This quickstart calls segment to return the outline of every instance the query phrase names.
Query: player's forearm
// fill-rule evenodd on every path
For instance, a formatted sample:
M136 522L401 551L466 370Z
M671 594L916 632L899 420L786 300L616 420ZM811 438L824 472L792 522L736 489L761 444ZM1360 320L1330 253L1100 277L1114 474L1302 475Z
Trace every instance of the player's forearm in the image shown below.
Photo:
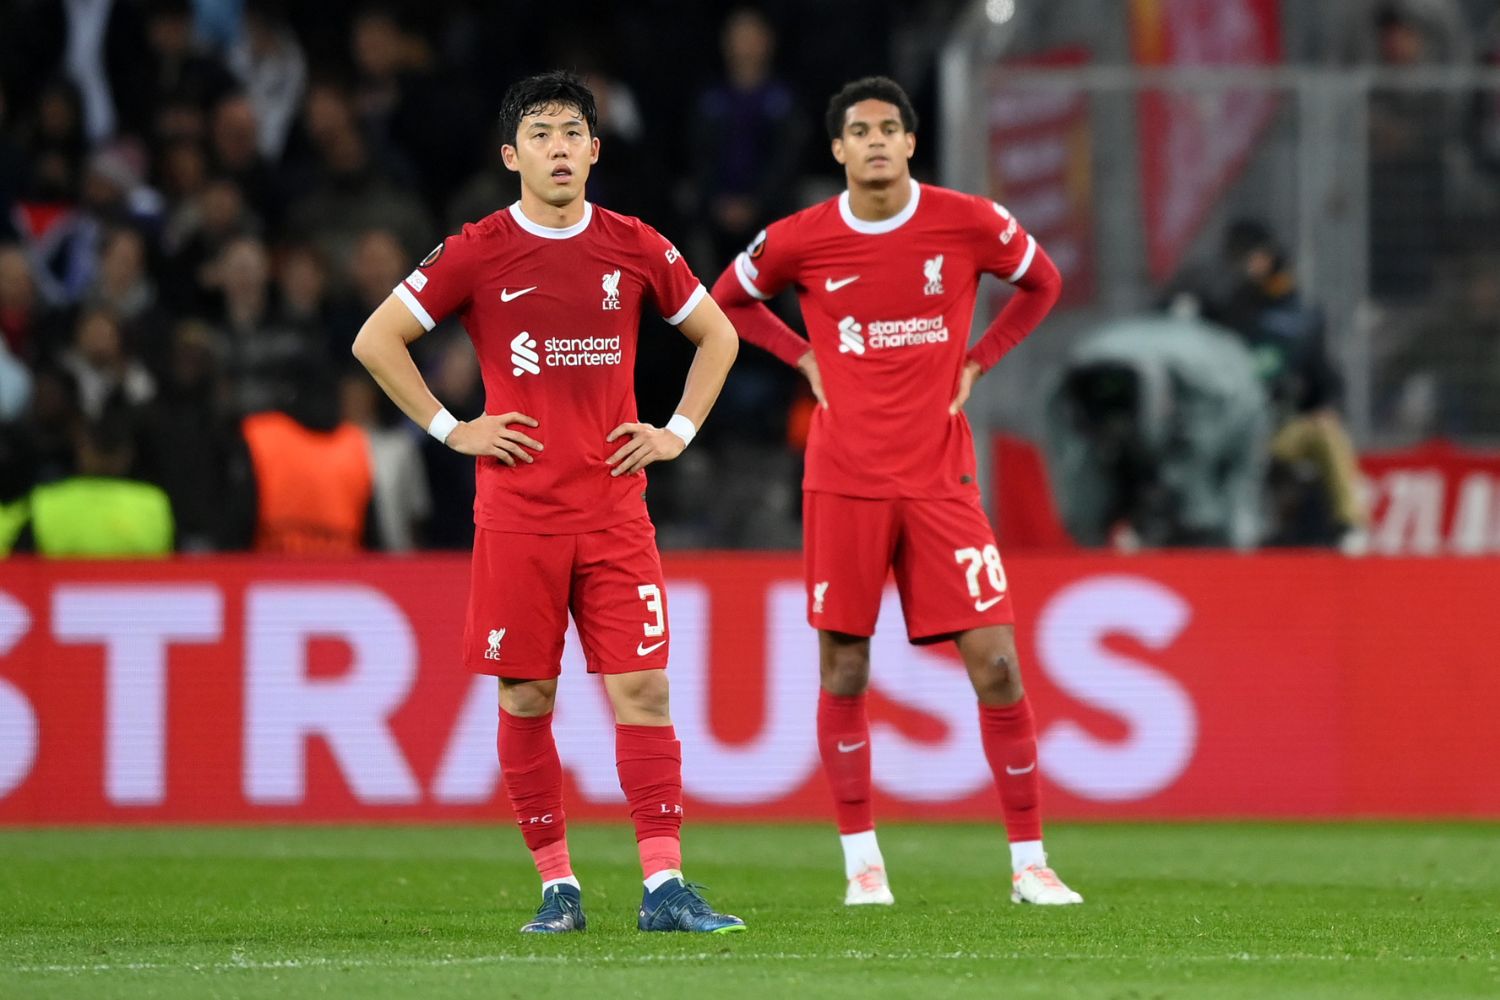
M1058 301L1062 287L1061 276L1047 254L1038 246L1033 260L1024 277L1018 282L1016 291L968 354L968 360L978 364L986 372L1037 328Z
M361 329L354 342L352 352L384 391L406 415L424 429L428 428L433 418L444 407L430 390L411 356L407 341L398 333L377 323L378 311Z
M729 317L739 338L770 353L792 367L810 350L809 342L789 327L761 301L752 297L742 286L732 263L719 278L712 290L712 296Z
M729 320L725 318L720 322L714 324L697 343L695 355L687 374L683 395L674 412L691 420L696 428L701 428L717 399L738 352L738 337Z

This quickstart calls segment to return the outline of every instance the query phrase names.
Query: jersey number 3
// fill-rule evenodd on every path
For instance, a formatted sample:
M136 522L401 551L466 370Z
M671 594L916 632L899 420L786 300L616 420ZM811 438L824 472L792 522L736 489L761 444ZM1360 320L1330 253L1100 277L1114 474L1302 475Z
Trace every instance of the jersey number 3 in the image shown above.
M655 623L646 622L643 626L645 637L652 638L663 635L665 631L661 590L656 584L645 584L638 587L638 595L645 603L647 611L654 615Z

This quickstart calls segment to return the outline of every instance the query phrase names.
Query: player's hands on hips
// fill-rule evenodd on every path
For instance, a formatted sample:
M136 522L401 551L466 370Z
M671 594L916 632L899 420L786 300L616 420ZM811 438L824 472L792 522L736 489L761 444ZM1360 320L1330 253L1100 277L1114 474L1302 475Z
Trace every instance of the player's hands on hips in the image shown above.
M798 359L796 367L805 377L819 405L827 407L827 403L823 387L820 370L813 352L809 350Z
M686 448L686 443L672 431L643 423L626 422L614 429L605 440L612 443L621 438L629 438L606 462L613 467L611 476L627 475L644 469L647 465L676 458Z
M484 455L491 456L513 468L518 462L530 463L534 461L531 451L539 452L544 448L541 443L520 430L511 428L512 424L535 428L539 423L529 416L515 411L499 415L484 415L473 420L460 422L445 439L447 446L463 454L477 456Z
M961 371L955 398L950 407L950 415L956 415L966 403L972 391L973 385L982 372L978 363L971 361L966 361Z

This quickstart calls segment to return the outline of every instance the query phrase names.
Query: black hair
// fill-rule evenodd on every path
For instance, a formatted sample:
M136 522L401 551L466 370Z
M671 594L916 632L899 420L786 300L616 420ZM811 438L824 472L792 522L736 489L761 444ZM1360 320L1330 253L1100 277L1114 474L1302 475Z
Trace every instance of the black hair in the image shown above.
M1284 251L1267 225L1257 219L1239 218L1232 221L1226 229L1223 248L1224 254L1229 260L1238 263L1254 252L1264 251L1272 255L1279 267L1284 257Z
M918 126L918 118L909 98L901 86L892 79L882 76L871 76L850 82L831 98L827 109L825 122L830 140L842 137L845 116L849 108L862 101L872 99L892 104L898 108L904 130L915 133Z
M590 136L597 134L597 110L595 98L589 87L575 74L559 70L528 77L516 82L506 91L499 115L499 126L502 143L514 146L521 121L525 117L555 106L576 108L588 127Z

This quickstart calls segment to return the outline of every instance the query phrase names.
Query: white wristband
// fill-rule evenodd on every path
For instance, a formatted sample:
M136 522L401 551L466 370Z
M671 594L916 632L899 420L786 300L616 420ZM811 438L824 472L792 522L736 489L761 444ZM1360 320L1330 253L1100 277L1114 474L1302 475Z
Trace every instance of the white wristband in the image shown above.
M447 438L460 422L446 408L442 408L432 419L427 427L427 433L442 443L446 443Z
M685 446L691 444L698 430L691 419L681 414L674 414L665 425L665 429L679 436L683 441Z

